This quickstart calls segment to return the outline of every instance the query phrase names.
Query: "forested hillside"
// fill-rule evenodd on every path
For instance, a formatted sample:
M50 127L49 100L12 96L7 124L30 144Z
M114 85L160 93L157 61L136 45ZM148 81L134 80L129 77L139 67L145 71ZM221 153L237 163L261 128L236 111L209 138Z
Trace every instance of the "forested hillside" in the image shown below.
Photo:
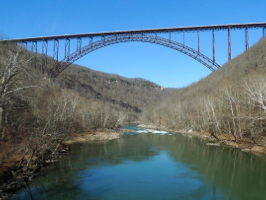
M62 72L55 80L61 87L70 89L76 91L81 95L89 99L96 99L102 102L107 102L112 104L117 105L129 111L140 113L142 109L151 103L157 102L163 99L169 92L163 91L163 89L158 85L149 81L139 78L135 78L131 79L123 77L113 74L109 74L92 70L91 69L76 65L72 65Z
M84 133L96 128L114 129L119 128L123 122L137 120L144 107L151 103L155 103L165 97L170 92L165 92L161 87L156 84L140 78L130 79L111 74L95 71L77 65L73 65L68 68L55 79L51 79L46 73L40 73L41 56L39 54L36 60L32 53L15 44L0 44L0 129L0 184L13 177L18 177L23 180L24 175L20 174L19 170L24 173L35 170L46 160L57 155L64 140L75 133ZM52 67L53 62L52 58L48 58L48 69Z
M265 144L266 124L266 37L244 53L227 63L216 71L205 78L196 83L192 83L190 86L176 90L172 95L162 102L152 105L143 112L142 119L145 123L154 124L177 130L188 131L188 130L208 132L217 138L226 137L230 140L241 140L246 137L252 139L254 143Z

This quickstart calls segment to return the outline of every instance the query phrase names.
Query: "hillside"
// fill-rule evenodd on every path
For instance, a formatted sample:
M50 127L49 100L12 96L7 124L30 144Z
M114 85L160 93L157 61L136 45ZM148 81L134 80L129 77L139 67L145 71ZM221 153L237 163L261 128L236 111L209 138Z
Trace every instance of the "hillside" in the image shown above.
M22 186L28 178L34 174L47 160L57 160L60 156L60 152L64 151L63 142L74 135L79 134L98 134L97 129L110 131L118 129L126 121L134 121L138 120L141 112L149 104L158 102L167 96L169 92L163 90L156 84L140 78L131 79L112 74L95 71L78 65L72 65L56 78L52 79L40 72L41 56L37 56L36 63L32 53L15 44L0 44L0 159L0 191L10 192ZM53 61L49 56L48 61L48 69L52 67ZM5 182L10 183L12 187L10 185L6 185ZM18 179L20 184L16 184Z
M187 131L188 130L206 132L217 138L226 136L228 140L233 140L235 141L242 140L246 137L251 138L254 143L265 144L266 140L263 138L266 133L266 41L266 37L249 49L234 59L224 65L216 71L205 78L184 88L181 88L172 93L167 99L146 109L142 116L144 122L166 127L177 130Z
M133 111L139 113L146 106L152 103L159 101L166 96L167 92L163 91L160 86L156 84L146 80L139 78L128 78L122 77L118 75L105 73L93 70L77 65L73 64L60 74L55 80L61 87L70 89L76 91L81 95L87 98L92 99L96 99L100 101L105 101L114 104L116 104L130 111Z

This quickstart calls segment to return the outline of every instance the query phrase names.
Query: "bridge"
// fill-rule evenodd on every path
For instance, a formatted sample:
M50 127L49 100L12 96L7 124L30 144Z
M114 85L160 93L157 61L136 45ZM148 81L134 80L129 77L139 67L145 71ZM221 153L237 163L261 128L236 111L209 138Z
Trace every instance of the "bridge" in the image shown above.
M266 37L266 23L246 23L244 24L234 24L218 25L200 26L182 27L168 28L148 29L136 30L118 31L94 33L76 34L26 38L2 40L0 43L16 43L27 49L28 44L31 43L31 50L35 57L35 62L36 64L37 50L37 45L41 44L42 49L41 56L41 64L40 69L42 72L46 72L52 77L56 77L65 69L80 58L98 49L114 44L126 42L144 42L158 44L178 51L187 55L201 63L212 71L217 70L220 66L215 60L215 33L218 31L228 31L228 60L231 60L231 30L245 30L245 43L246 51L249 47L249 29L262 29L262 37ZM212 33L212 59L208 57L200 52L200 32L205 32L210 30ZM189 32L197 32L197 50L185 45L185 34ZM53 43L53 65L51 69L47 69L47 61L48 43ZM58 60L59 50L59 42L64 42L64 59L60 61ZM183 33L183 42L181 43L171 39L171 35L177 33ZM70 52L70 40L76 40L76 49L74 52ZM168 35L167 38L157 36L162 33ZM82 46L82 42L85 38L88 40L87 44Z

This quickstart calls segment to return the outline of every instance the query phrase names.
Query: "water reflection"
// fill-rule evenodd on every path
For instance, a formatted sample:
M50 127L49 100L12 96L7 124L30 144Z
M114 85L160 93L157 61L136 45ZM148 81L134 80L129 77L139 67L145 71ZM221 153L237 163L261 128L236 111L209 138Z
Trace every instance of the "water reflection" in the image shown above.
M266 179L266 164L265 157L260 157L231 148L207 146L205 142L197 138L184 136L179 134L169 135L143 134L137 134L135 135L126 135L117 140L101 143L83 144L73 145L71 153L59 162L53 165L47 167L42 170L43 175L33 180L29 185L31 193L27 190L22 190L16 198L22 198L55 199L160 199L262 199L265 197Z

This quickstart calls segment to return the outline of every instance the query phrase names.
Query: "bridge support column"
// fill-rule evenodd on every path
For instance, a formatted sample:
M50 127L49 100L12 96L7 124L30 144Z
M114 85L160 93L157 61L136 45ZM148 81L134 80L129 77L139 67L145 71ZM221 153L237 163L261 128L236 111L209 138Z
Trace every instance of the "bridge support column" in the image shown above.
M80 52L81 50L82 44L82 40L79 36L77 39L77 51Z
M157 38L157 33L155 31L155 38Z
M183 47L184 49L185 41L185 32L183 30Z
M246 27L245 32L245 43L246 51L249 47L249 38L248 27Z
M69 59L70 51L70 40L71 39L67 38L65 40L65 53L64 58L67 59L65 58Z
M215 33L214 28L212 32L213 46L213 65L215 62Z
M171 39L171 32L169 30L169 42Z
M228 31L228 61L232 60L231 59L231 30L229 26Z
M197 32L198 36L198 56L200 52L200 37L199 28Z
M22 47L27 50L27 42L22 42Z
M266 27L263 27L262 32L263 38L266 37Z
M31 51L34 55L34 60L33 58L34 62L34 67L36 70L36 66L37 52L37 41L32 41L32 44Z
M53 68L58 65L58 57L59 45L59 41L56 39L54 39L53 53L53 57L54 61L53 64Z
M92 45L93 41L93 38L91 37L89 37L89 45Z
M48 46L48 42L47 40L43 40L42 43L42 59L41 68L41 72L44 73L47 71L47 54Z

